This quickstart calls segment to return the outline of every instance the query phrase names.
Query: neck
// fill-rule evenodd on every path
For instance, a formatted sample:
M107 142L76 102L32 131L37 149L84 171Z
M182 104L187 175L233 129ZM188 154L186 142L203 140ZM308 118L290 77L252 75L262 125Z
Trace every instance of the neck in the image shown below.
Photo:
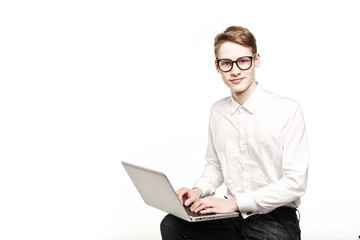
M238 104L243 105L245 103L255 90L258 84L255 80L248 88L243 91L239 92L232 92L232 96L233 98Z

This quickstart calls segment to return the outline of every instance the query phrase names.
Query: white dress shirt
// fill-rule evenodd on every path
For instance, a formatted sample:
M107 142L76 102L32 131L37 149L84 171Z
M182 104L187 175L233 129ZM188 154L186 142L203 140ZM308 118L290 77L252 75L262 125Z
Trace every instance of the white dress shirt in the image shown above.
M200 179L195 183L194 187L199 187L203 192L203 196L214 194L215 190L224 182L227 188L227 198L235 196L240 212L244 218L257 213L261 214L269 212L280 206L298 207L300 203L300 198L304 193L306 188L308 171L308 145L306 131L302 111L298 103L291 99L266 91L259 84L245 104L240 105L230 96L215 103L211 109L209 124L209 137L206 158L207 164Z

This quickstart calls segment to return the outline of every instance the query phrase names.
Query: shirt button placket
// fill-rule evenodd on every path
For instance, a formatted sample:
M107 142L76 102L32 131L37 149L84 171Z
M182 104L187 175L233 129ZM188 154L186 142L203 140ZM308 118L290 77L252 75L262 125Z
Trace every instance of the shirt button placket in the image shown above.
M244 188L245 192L251 191L250 190L250 179L248 165L248 160L249 162L246 140L246 123L247 113L244 108L240 108L239 125L239 134L240 140L239 144L240 144L241 157L242 161L243 179Z

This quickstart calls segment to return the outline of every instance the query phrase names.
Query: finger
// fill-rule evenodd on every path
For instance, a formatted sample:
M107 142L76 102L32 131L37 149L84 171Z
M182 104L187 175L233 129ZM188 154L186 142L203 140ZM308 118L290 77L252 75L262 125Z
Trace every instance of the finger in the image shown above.
M207 209L209 209L209 207L208 207L204 204L202 204L198 206L195 210L195 212L201 212Z
M216 208L208 208L201 210L200 213L203 214L216 213Z
M199 204L198 201L194 201L191 206L190 209L191 211L195 211L193 210L198 207Z
M176 192L177 195L179 199L183 204L184 202L187 198L187 193L188 189L184 188L182 188L177 191Z
M210 209L215 207L216 206L216 202L215 202L213 197L208 197L201 199L196 202L196 204L194 204L194 210L195 212L199 212L203 210L208 208Z
M187 199L184 203L185 206L188 206L194 203L195 201L196 203L197 198L195 196L191 196L188 198Z
M188 194L188 198L185 202L184 204L185 206L189 206L190 205L198 200L200 196L199 195L196 191L192 190L190 190L186 193Z
M201 199L197 201L192 205L191 210L195 212L198 212L202 210L207 206L205 201L202 199Z
M182 201L183 205L187 206L191 204L192 203L191 198L189 201L189 198L187 194L184 194L182 198ZM191 201L190 202L190 203L187 202Z

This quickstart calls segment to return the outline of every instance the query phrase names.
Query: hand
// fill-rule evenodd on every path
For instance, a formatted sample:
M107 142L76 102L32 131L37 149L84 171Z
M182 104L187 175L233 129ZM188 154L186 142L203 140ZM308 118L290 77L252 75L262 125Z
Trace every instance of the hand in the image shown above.
M182 205L188 206L192 204L192 203L196 201L200 198L202 194L202 190L199 188L190 189L186 188L182 188L177 191L176 190L177 195L182 203L184 204Z
M203 214L210 213L229 213L234 212L239 209L235 198L226 199L218 198L210 196L210 197L203 198L196 201L190 208L191 210L195 212L199 212Z

